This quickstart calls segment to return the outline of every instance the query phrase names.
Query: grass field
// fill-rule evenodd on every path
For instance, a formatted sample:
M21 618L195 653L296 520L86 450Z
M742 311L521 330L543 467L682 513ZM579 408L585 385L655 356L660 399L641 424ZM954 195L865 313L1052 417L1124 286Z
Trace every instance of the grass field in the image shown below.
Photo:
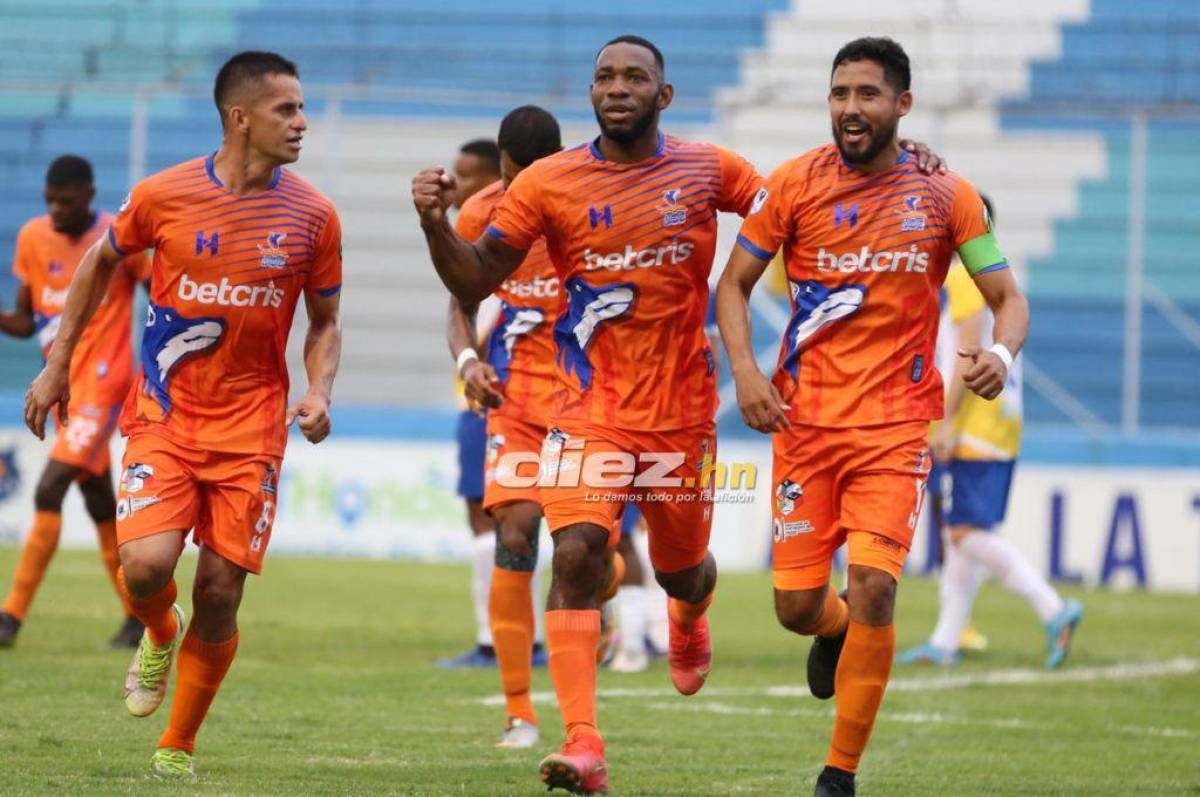
M504 752L492 748L503 710L486 703L498 690L495 671L444 672L430 665L434 657L461 652L470 637L466 568L390 562L275 558L250 585L243 608L240 653L198 741L196 794L271 794L534 795L542 792L535 764L561 737L553 703L541 703L544 746L534 751ZM1073 656L1060 675L1041 672L1042 636L1030 610L991 584L981 594L976 617L993 648L954 670L897 668L859 778L861 795L1059 795L1200 794L1200 597L1080 593L1088 609ZM612 792L625 795L808 795L827 749L832 707L804 694L802 666L807 644L773 625L767 576L724 575L714 612L715 670L703 692L688 700L672 693L663 663L640 675L601 674L600 720L608 740ZM153 794L181 788L158 783L148 775L149 758L169 708L144 721L126 715L120 695L127 655L101 649L119 614L94 554L65 551L54 563L16 648L0 652L0 794ZM936 594L933 583L913 578L902 586L898 622L900 644L917 643L931 628ZM17 550L2 548L0 568L5 580L12 571ZM535 690L550 690L547 673L536 672ZM181 596L193 565L183 560Z

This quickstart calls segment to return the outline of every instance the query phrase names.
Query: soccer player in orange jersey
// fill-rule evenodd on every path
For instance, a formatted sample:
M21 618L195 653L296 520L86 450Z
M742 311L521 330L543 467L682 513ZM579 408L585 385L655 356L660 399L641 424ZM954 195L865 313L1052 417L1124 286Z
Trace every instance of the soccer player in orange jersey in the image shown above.
M214 94L225 134L219 151L175 166L137 183L107 234L85 256L71 285L56 346L26 398L26 424L41 438L48 412L67 408L67 363L117 264L124 255L154 246L151 298L142 350L142 371L123 409L122 430L128 437L118 498L119 579L146 631L126 681L126 708L137 717L151 714L162 701L177 647L179 670L169 723L152 760L155 772L164 777L194 778L193 753L196 734L234 657L238 642L237 615L247 573L260 573L271 532L287 429L295 420L308 441L318 443L330 433L329 398L340 354L341 226L332 202L282 165L297 161L307 123L296 65L273 53L243 52L229 59L216 75ZM309 386L304 396L289 408L285 347L296 305L302 296L310 319L303 353ZM194 615L186 631L176 599L175 566L191 530L200 549L192 596Z
M884 693L894 653L893 608L897 584L921 506L930 462L926 442L929 420L942 417L943 383L934 365L940 289L953 254L958 253L995 315L995 346L960 353L973 361L964 376L967 387L989 400L1000 393L1012 360L1026 339L1028 306L998 249L981 199L969 182L954 173L922 175L896 141L897 121L912 108L909 60L900 46L889 39L865 38L847 44L834 58L829 98L834 142L786 162L774 172L756 199L718 286L718 318L735 377L740 408L747 425L774 436L774 577L776 617L788 630L816 637L808 662L809 689L820 699L838 695L832 745L816 787L816 795L854 794L854 776ZM770 380L758 371L750 344L748 296L774 255L782 246L794 310L784 336L778 367ZM849 547L848 597L833 595L828 586L833 553L844 541Z
M83 333L70 364L69 377L73 401L68 424L60 424L56 441L35 492L34 524L24 545L12 586L0 612L0 647L12 646L58 544L62 526L62 502L72 482L77 482L88 512L96 526L102 558L115 587L118 566L115 499L109 459L109 442L133 377L131 333L132 302L137 284L149 278L149 260L140 252L120 261L99 312ZM70 281L82 256L106 231L113 217L90 207L95 195L91 163L75 155L63 155L49 165L45 182L46 215L30 220L18 233L13 269L18 285L15 311L0 314L0 332L19 337L37 336L45 358L53 347ZM126 621L110 642L110 647L136 647L144 629L124 600Z

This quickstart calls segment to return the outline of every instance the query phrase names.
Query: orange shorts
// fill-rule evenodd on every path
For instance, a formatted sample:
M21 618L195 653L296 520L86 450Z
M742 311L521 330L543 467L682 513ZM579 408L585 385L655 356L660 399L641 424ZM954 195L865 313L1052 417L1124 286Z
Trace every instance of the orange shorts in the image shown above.
M717 455L713 422L684 429L661 432L621 430L574 422L549 431L542 448L540 497L551 532L576 523L590 523L610 529L610 544L615 546L619 538L621 518L627 503L635 503L646 519L651 564L660 572L676 572L701 564L707 553L712 521L712 490L700 484L706 456L713 463Z
M812 589L828 583L834 552L845 542L849 543L849 563L883 569L899 581L923 500L930 464L927 446L928 421L914 421L872 427L836 428L796 426L775 436L773 466L773 567L775 588L783 590Z
M181 447L153 433L136 433L128 438L117 499L117 528L118 544L168 531L193 530L196 543L209 548L227 560L251 572L260 574L275 515L281 460L276 456L204 451Z
M487 441L484 478L483 509L489 511L510 504L523 501L540 502L536 481L539 470L540 453L547 431L545 424L531 423L510 417L504 417L489 413L487 421Z
M73 466L93 475L102 475L110 469L109 443L118 421L122 404L108 405L89 402L75 396L70 403L68 423L64 426L54 412L57 435L49 459Z

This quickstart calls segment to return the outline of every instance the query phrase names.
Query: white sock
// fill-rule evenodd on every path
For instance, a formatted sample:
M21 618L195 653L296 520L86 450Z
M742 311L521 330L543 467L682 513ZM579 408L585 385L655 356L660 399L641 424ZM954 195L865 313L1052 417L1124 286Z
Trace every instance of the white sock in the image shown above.
M616 606L621 636L620 649L638 653L644 653L647 621L647 588L639 585L621 585L616 596Z
M533 571L531 585L533 608L533 613L535 621L535 630L534 643L545 645L545 630L544 626L545 604L542 590L543 574L546 569L540 561ZM549 559L551 557L539 556L539 560Z
M648 548L648 534L638 533L634 535L634 545L642 561L645 575L644 579L646 616L646 634L657 650L661 652L667 651L669 647L669 632L668 596L655 579L654 570L650 562Z
M472 596L477 627L476 644L489 646L493 644L490 626L489 599L492 570L494 565L496 537L494 531L473 536L472 583Z
M1043 623L1050 621L1061 611L1064 605L1063 600L1050 585L1028 562L1013 545L995 533L971 531L958 543L965 553L986 567L990 575L998 579L1010 591L1025 598L1034 609Z
M983 578L982 567L952 543L944 547L944 559L939 580L939 611L938 620L929 642L940 651L955 652L960 648L961 635L970 619L973 602Z

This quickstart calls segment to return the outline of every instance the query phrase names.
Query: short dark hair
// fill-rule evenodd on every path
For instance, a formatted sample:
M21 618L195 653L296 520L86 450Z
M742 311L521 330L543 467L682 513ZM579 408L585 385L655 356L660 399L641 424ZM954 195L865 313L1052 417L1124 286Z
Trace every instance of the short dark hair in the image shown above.
M243 51L229 58L219 70L215 78L213 94L215 103L224 125L224 107L231 93L247 81L254 80L274 74L283 74L299 78L299 73L295 63L273 52L259 51Z
M484 138L469 141L461 146L460 153L478 157L496 174L500 174L500 149L495 141Z
M605 43L596 54L596 59L598 59L601 52L608 47L615 44L627 43L642 47L650 51L653 55L661 76L665 78L665 61L662 53L656 45L644 37L632 34L625 34L616 37Z
M561 133L559 125L554 116L544 109L533 105L526 105L511 111L501 122L497 140L499 150L506 152L516 165L524 168L539 159L555 153L562 149Z
M909 58L899 43L887 37L863 37L847 43L839 50L834 59L831 74L843 63L865 60L873 61L881 66L886 80L898 94L911 89L911 71Z
M54 187L77 186L85 186L92 185L94 179L92 166L89 161L82 157L71 154L65 154L55 159L49 166L46 172L45 179L46 184Z

